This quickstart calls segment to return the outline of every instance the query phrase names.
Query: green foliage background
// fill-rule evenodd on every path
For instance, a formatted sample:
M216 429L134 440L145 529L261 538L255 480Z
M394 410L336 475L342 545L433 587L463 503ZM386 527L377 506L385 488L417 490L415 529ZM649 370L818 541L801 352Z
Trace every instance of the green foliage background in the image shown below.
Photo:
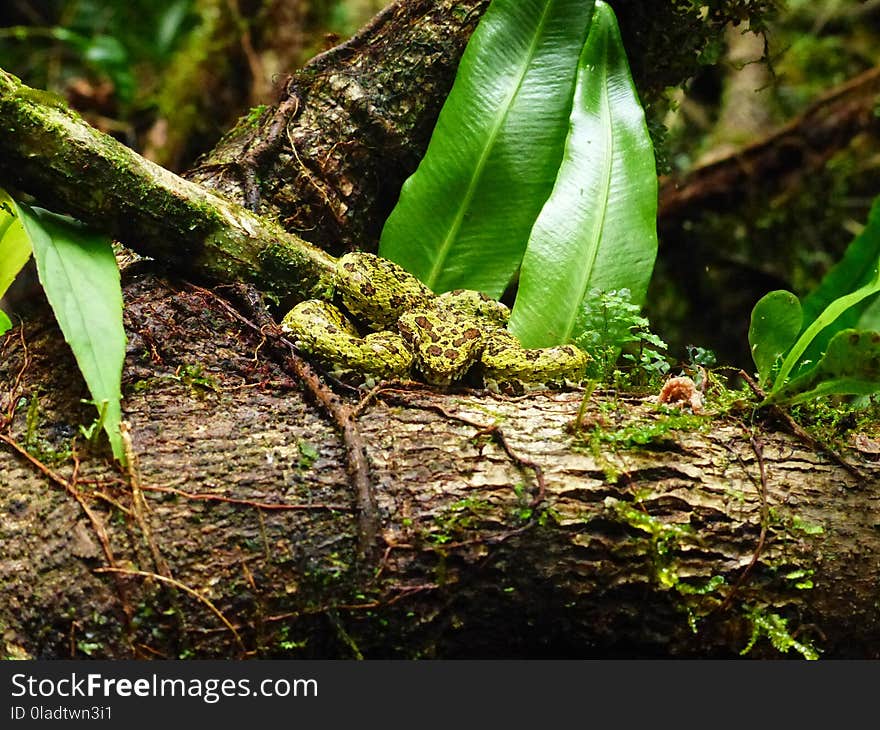
M71 98L88 119L172 169L184 169L256 102L241 39L246 30L257 53L269 42L272 14L283 5L300 17L294 66L354 31L385 3L381 0L130 0L126 3L91 0L42 0L0 5L0 65L32 85ZM716 129L730 81L743 68L728 58L730 35L723 32L731 21L766 35L770 80L760 99L770 127L792 118L820 94L874 64L880 25L880 7L855 0L615 0L612 4L620 20L624 44L656 145L659 171L685 172L719 144ZM750 307L767 291L786 288L800 295L814 288L866 219L870 203L880 188L880 146L866 135L854 140L819 173L793 178L771 193L758 185L742 208L692 217L674 241L661 239L658 262L647 303L647 314L676 357L682 357L688 344L714 348L720 360L750 367L747 336ZM164 117L182 139L166 139L167 150L148 137L157 120ZM72 98L71 84L85 79L87 91L101 89L106 98ZM237 8L238 16L228 18L229 8Z
M255 83L248 53L263 63L280 56L288 72L315 54L352 33L384 5L383 0L113 0L41 0L37 2L0 3L0 66L20 77L26 84L68 97L90 121L141 152L145 150L167 168L186 169L198 155L210 149L235 120L256 104L273 102L270 78L261 86ZM168 146L180 147L167 152L149 136L153 123L167 119Z
M691 216L674 235L661 236L661 251L649 299L648 316L676 352L689 343L713 347L722 361L752 368L745 342L750 308L763 294L776 289L788 289L801 297L814 289L866 223L873 199L880 191L880 146L874 136L864 133L837 152L821 170L756 184L748 190L744 202L734 209ZM880 32L880 6L855 0L791 0L780 4L777 16L765 18L759 29L766 32L766 82L753 101L767 118L762 128L765 134L797 116L822 94L875 65ZM717 62L703 67L687 84L666 116L665 159L671 171L682 174L719 149L717 128L733 76L749 68L726 58L727 38L716 46ZM754 134L738 143L754 141Z

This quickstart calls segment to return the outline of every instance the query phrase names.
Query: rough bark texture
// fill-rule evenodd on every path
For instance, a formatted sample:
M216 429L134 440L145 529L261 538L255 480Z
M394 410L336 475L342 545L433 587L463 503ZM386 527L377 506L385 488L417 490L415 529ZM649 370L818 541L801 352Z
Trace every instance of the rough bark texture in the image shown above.
M277 108L268 108L258 120L243 119L187 177L239 199L247 199L238 162L261 149L259 193L263 211L328 251L339 253L348 249L375 249L382 223L396 200L404 179L413 172L424 151L440 109L453 80L459 58L488 0L418 0L392 4L349 42L314 59L291 79L284 97L297 99L292 113L279 130Z
M816 643L829 656L876 657L880 625L875 605L880 553L877 462L862 462L863 481L780 433L747 430L734 411L698 419L675 420L648 401L605 393L591 394L579 428L571 429L584 393L550 393L515 399L469 392L445 394L415 388L387 389L364 401L358 421L367 446L380 522L375 561L358 561L358 504L347 473L345 444L292 380L264 355L263 343L202 292L129 270L125 290L129 350L124 374L125 408L138 469L123 475L76 439L77 458L70 459L71 439L92 417L72 359L45 311L0 342L0 420L9 417L0 448L0 630L6 656L180 657L733 656L746 645L754 625L780 615L799 641ZM343 247L375 235L383 204L382 159L414 162L466 34L484 3L413 2L395 6L358 41L311 66L293 81L292 94L257 124L257 139L233 134L196 176L247 199L256 180L260 202L292 226L308 224L317 239ZM430 84L419 110L389 103L378 117L360 91L379 81L375 64L358 61L364 37L380 34L393 13L404 13L414 57L401 56L398 74L422 62L408 82ZM418 33L429 24L433 7L456 22L432 44ZM249 160L270 175L230 174L233 158ZM379 148L345 137L361 127ZM754 648L758 656L774 653L764 638ZM325 92L302 89L310 74ZM404 127L384 124L395 113Z
M129 355L125 371L125 415L131 425L140 478L132 485L78 439L78 474L66 457L78 425L91 417L78 399L85 394L48 314L6 339L0 351L0 376L3 412L17 406L10 433L69 485L67 491L6 444L0 445L0 623L6 654L41 657L212 656L729 656L745 647L751 628L749 609L784 615L800 641L812 641L830 656L876 656L880 629L875 603L880 559L878 463L860 463L868 479L862 483L790 437L768 431L758 436L766 469L766 541L745 582L732 589L756 553L762 524L761 471L745 425L733 415L711 415L675 424L649 400L598 392L590 397L581 430L571 430L583 392L549 393L522 400L477 393L440 394L415 388L384 391L364 403L360 419L381 519L376 563L357 565L355 496L346 473L344 446L290 379L257 356L260 342L203 294L129 273L126 289ZM167 580L101 573L107 567L156 573ZM532 508L538 487L531 461L543 470L547 495ZM628 446L626 435L650 430L656 433L644 446ZM687 587L704 587L714 575L726 581L705 595L690 594ZM512 453L484 431L499 424ZM237 630L240 640L219 620L214 608ZM773 653L764 640L755 649L757 656ZM689 629L688 612L697 618L696 634ZM93 512L94 523L74 495ZM796 588L810 578L814 588Z

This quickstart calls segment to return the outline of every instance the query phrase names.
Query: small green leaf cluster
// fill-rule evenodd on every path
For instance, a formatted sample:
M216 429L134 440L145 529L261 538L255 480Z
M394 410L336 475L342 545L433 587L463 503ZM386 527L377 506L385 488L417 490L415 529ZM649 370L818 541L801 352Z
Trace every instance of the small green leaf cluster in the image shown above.
M748 643L740 653L744 655L750 652L761 637L766 636L777 651L784 653L794 650L808 660L819 660L819 651L809 642L802 642L797 640L792 636L787 627L787 619L774 612L767 611L766 608L755 606L745 608L746 618L752 623L752 632Z
M875 394L870 396L857 398L847 403L836 402L826 399L821 399L796 405L791 409L791 413L797 422L822 443L839 447L853 447L853 438L860 434L875 441L880 434L880 395Z
M98 422L84 433L90 438L102 427L109 437L114 457L124 464L125 454L120 428L121 418L121 374L125 354L126 338L122 320L122 299L119 271L109 238L94 233L72 219L15 201L4 191L0 190L0 298L32 255L36 262L39 278L62 332L70 346L99 413ZM11 326L10 318L4 314L0 320L0 333Z
M722 589L727 585L722 575L698 576L683 576L676 556L682 548L693 542L694 538L690 525L670 523L646 512L638 496L632 504L608 497L605 501L605 507L621 522L647 535L649 542L649 554L653 564L654 578L663 591L675 591L683 599L680 607L687 615L688 624L695 634L701 618L709 614L722 599Z
M634 421L618 429L614 430L598 426L594 428L589 437L591 444L611 444L618 447L627 448L659 443L665 440L671 440L676 432L691 432L705 429L708 424L706 416L683 413L676 409L671 412L660 412L658 416Z
M579 0L493 0L472 36L422 163L406 183L382 233L378 254L397 262L438 293L458 288L476 289L497 298L516 282L518 286L509 328L527 348L571 343L588 330L596 293L628 289L635 306L643 302L656 256L657 177L652 144L630 72L615 16L608 3Z
M762 387L770 387L765 403L794 404L833 394L867 395L880 391L880 311L877 296L880 291L880 197L875 202L865 228L852 242L843 258L824 278L817 289L801 302L793 293L779 290L768 293L757 302L752 313L749 334L749 343Z
M640 373L650 378L667 374L670 366L665 354L667 347L666 343L650 330L650 324L647 318L641 315L639 306L632 302L630 291L625 289L607 291L593 290L590 294L593 303L584 320L585 330L573 341L592 356L590 376L603 381L609 380L619 358L633 366L634 373Z
M194 0L175 0L159 3L148 0L130 0L124 3L107 3L102 0L79 0L58 11L47 10L47 15L59 17L59 24L40 26L13 26L0 29L0 66L10 69L27 67L36 77L30 81L42 86L60 88L68 81L77 78L108 80L112 85L115 96L123 105L133 105L143 93L143 75L146 67L153 64L158 72L171 58L174 49L196 21ZM42 69L44 77L38 75Z

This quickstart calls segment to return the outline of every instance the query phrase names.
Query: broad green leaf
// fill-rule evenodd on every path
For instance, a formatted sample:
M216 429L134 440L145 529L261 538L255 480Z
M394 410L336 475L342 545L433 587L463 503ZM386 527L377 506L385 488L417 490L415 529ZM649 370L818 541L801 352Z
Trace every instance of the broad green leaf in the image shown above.
M652 143L630 72L614 13L605 2L596 2L591 30L578 63L578 74L569 132L556 184L532 231L522 264L517 295L509 327L527 348L549 346L570 342L586 329L591 290L607 291L629 289L633 304L643 303L656 256L657 177Z
M3 334L8 331L12 327L12 323L7 314L0 309L0 334Z
M42 210L19 205L22 221L32 243L40 280L63 334L70 346L100 414L104 412L103 426L109 437L114 456L124 464L125 456L119 427L121 420L121 374L125 351L126 339L122 319L122 300L118 267L108 238L90 231L74 220Z
M855 291L834 300L811 323L798 339L785 358L775 379L771 395L778 393L782 388L795 368L803 362L805 352L810 345L823 330L836 322L841 315L855 305L880 291L880 269L875 262L875 268L872 274L872 279L865 285Z
M876 330L880 331L880 297L874 297L867 306L862 311L855 328L861 330Z
M831 394L849 394L866 395L880 391L880 332L848 329L838 332L829 343L826 352L817 365L806 373L792 380L770 396L767 401L771 403L784 402L794 404Z
M586 39L593 7L593 0L494 0L480 21L462 57L454 85L442 109L426 154L415 173L404 184L398 203L387 220L381 236L379 254L400 264L438 293L457 288L477 289L498 298L513 279L522 259L529 233L556 180L568 124L578 57Z
M865 227L851 242L842 258L824 277L818 287L803 300L804 324L813 321L831 302L860 288L872 279L880 257L880 196L874 202ZM831 338L840 330L855 327L859 329L880 329L880 302L866 298L842 314L836 321L817 336L804 354L804 359L818 360Z
M14 202L4 190L0 188L0 298L4 295L15 278L30 257L32 252L30 242L25 232Z
M757 302L752 311L748 337L752 356L758 371L760 383L765 386L769 381L772 370L777 361L791 348L801 331L803 319L801 305L797 297L788 291L779 290L768 293Z

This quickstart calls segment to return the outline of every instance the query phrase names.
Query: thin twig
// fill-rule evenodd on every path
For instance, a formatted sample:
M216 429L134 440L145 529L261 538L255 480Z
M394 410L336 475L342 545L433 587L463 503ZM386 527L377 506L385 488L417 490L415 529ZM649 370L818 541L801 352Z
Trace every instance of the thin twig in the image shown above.
M142 643L135 644L135 646L150 655L156 657L160 659L168 659L168 655L164 653L147 645Z
M90 491L90 496L100 499L115 508L128 517L132 517L132 513L130 509L122 504L117 500L109 495L101 491L94 491Z
M24 333L24 324L19 325L19 338L23 354L22 363L8 392L9 401L7 415L3 422L0 424L0 428L6 429L12 422L16 408L17 395L24 375L30 364L30 357L28 348Z
M867 477L859 469L848 462L833 448L810 434L794 420L786 410L777 405L768 405L768 409L785 427L789 433L799 439L809 448L817 453L825 453L836 463L861 482L867 481ZM740 369L739 374L758 398L762 401L767 397L762 388L744 371Z
M148 508L141 489L139 469L137 455L133 447L128 423L124 421L119 426L128 468L129 485L132 495L132 514L149 549L156 571L172 580L173 576L167 562L162 555L152 536L152 531L146 515Z
M245 654L247 650L237 630L217 607L207 598L194 589L175 579L147 571L134 570L114 567L115 568L97 568L94 572L103 573L115 573L123 575L136 576L154 580L170 585L183 591L208 607L233 634L236 641Z
M290 504L278 503L268 503L236 498L232 498L209 493L193 493L170 487L165 487L142 485L141 491L157 492L173 494L193 501L213 501L246 506L268 511L307 510L352 511L352 507L348 505L325 503L314 503L310 504L294 503Z
M347 610L351 611L360 610L368 610L387 607L393 605L402 600L418 593L440 589L441 585L434 583L427 583L422 585L412 586L403 586L398 588L398 594L392 598L384 601L374 601L358 604L339 604L335 608L342 610Z
M397 594L386 600L379 600L356 604L327 604L307 607L300 610L265 616L262 621L267 624L298 619L304 616L326 613L337 610L353 611L358 610L371 610L391 606L409 597L422 592L441 589L441 584L430 583L414 586L403 586L395 588ZM219 628L212 628L200 627L195 630L202 634L211 634L224 630Z
M760 480L758 486L761 508L760 516L761 526L758 540L750 561L734 583L725 599L712 613L726 611L730 606L734 598L756 564L764 547L768 530L769 514L767 495L767 484L766 469L763 454L763 444L750 434L749 441L758 462Z

